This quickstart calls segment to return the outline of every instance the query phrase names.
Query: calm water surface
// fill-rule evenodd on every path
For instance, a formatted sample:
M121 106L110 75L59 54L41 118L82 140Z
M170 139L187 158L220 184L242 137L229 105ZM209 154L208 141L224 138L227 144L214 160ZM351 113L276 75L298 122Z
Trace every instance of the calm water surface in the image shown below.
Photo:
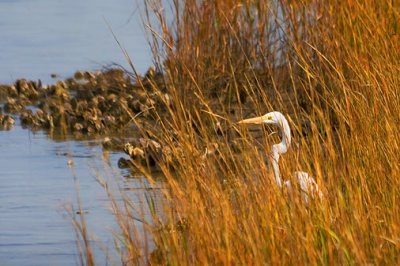
M70 76L77 70L87 70L98 69L113 62L128 67L123 55L116 43L105 21L109 23L115 34L131 56L139 72L144 73L151 63L150 50L146 41L138 7L143 2L139 0L89 0L79 1L57 0L0 0L0 83L11 83L18 78L40 79L45 83L53 82L49 75L56 72L62 79Z
M96 260L101 265L105 265L105 256L101 250L100 246L106 247L114 258L112 232L118 231L113 217L110 212L110 205L105 192L95 178L100 175L115 187L119 187L128 192L133 202L140 208L145 201L145 195L151 195L157 197L161 184L149 185L145 178L131 178L129 170L121 170L114 166L122 154L113 152L104 154L98 140L73 141L75 140L54 141L49 139L47 134L42 131L33 133L29 130L21 128L18 124L11 131L0 131L0 265L75 265L78 261L75 235L72 227L70 218L66 215L65 206L72 204L77 208L76 195L75 176L79 183L81 198L86 214L90 235L98 240L94 243ZM73 167L68 167L67 160L73 160ZM115 189L116 196L119 190Z

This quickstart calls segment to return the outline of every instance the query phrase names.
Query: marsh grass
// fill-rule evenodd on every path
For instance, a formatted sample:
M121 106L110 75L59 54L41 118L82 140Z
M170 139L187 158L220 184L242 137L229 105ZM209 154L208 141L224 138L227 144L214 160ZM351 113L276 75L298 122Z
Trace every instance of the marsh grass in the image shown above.
M396 1L196 1L166 1L146 0L144 15L157 70L165 75L163 83L153 81L152 90L170 94L170 101L162 112L156 112L160 130L154 130L153 135L162 145L170 147L174 165L159 162L167 183L162 217L153 211L151 227L146 228L157 247L146 260L129 260L126 264L149 262L154 265L244 265L277 264L306 265L359 264L394 265L400 263L400 148L400 71L399 34L400 8ZM280 165L283 177L288 180L295 170L302 169L314 175L326 196L322 202L315 201L306 207L297 192L290 197L274 185L267 154L271 144L279 140L271 127L246 128L236 125L237 120L253 115L259 115L276 109L288 116L295 142L288 153L283 156ZM126 242L126 251L134 250L135 241ZM138 258L138 254L126 254L131 258ZM217 144L216 152L207 152Z

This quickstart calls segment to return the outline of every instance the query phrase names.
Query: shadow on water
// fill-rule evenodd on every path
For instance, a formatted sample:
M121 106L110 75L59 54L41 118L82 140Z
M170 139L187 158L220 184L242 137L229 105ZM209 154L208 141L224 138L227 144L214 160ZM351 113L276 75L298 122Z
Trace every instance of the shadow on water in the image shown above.
M43 131L32 132L21 127L18 118L16 124L11 130L0 131L0 227L0 265L73 265L78 263L76 240L71 221L66 212L65 206L73 206L77 211L76 200L77 193L75 183L75 176L79 185L80 195L90 236L97 240L92 244L95 260L104 265L106 253L115 259L113 232L119 232L111 209L109 198L97 179L101 177L114 186L112 193L118 198L119 191L124 191L132 201L141 210L146 207L146 195L156 196L157 201L161 199L162 179L151 185L144 177L136 173L132 173L127 169L119 169L116 163L123 154L111 151L103 151L100 138L75 140L73 136L60 135L55 132L49 134ZM150 221L150 214L145 210L145 218Z

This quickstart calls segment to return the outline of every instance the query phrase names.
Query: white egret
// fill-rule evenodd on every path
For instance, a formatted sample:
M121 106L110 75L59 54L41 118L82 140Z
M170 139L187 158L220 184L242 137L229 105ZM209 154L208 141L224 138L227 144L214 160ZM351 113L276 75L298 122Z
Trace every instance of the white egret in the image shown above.
M287 120L282 113L275 111L261 116L242 120L237 123L242 124L268 124L277 125L281 131L282 141L278 144L272 145L272 163L274 174L275 180L277 184L281 189L284 184L290 192L292 190L292 186L290 181L283 182L280 175L279 162L280 155L286 153L291 143L291 131ZM313 198L318 197L321 199L323 198L323 194L315 180L308 173L301 171L296 171L294 174L299 186L303 200L307 203L310 195Z

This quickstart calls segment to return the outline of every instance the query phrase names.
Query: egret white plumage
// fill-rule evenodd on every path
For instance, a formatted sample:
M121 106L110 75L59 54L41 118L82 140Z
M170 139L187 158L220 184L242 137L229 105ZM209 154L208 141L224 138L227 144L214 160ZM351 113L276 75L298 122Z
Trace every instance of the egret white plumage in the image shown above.
M286 186L290 192L292 190L292 186L290 181L283 182L280 174L279 163L280 155L286 153L291 143L291 132L288 121L282 113L275 111L261 116L242 120L237 123L242 124L268 124L277 125L281 131L282 139L280 143L272 145L272 163L276 184L281 188L284 186ZM318 197L321 199L323 198L323 194L315 180L308 173L301 171L296 171L294 174L299 186L303 200L307 203L310 195L313 198Z

